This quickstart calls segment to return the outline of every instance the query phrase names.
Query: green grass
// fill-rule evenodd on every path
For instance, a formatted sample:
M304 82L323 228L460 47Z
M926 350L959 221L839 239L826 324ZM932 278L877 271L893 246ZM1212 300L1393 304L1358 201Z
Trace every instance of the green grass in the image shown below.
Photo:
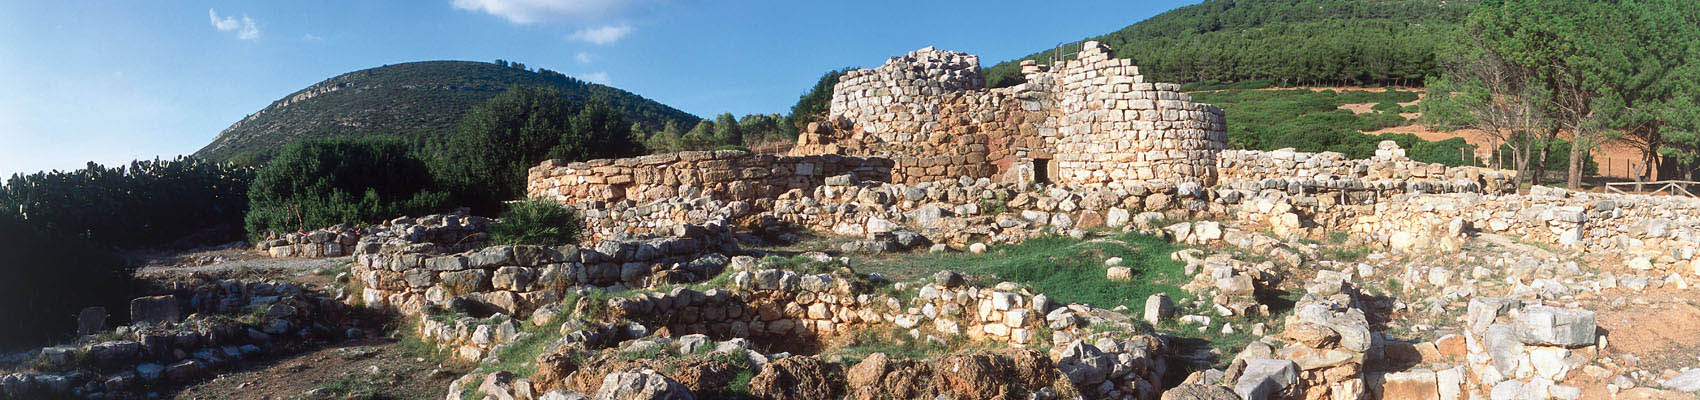
M1393 134L1371 135L1360 133L1413 123L1399 114L1404 109L1396 104L1418 100L1415 92L1389 90L1381 92L1290 89L1282 90L1229 89L1217 91L1191 93L1195 101L1221 106L1229 120L1229 146L1233 148L1268 150L1290 147L1306 152L1332 151L1342 153L1355 160L1372 157L1381 140L1393 140L1406 150L1409 157L1415 160L1456 166L1472 162L1460 156L1473 151L1473 147L1460 138L1431 142L1410 134ZM1358 114L1339 108L1345 104L1374 103L1373 112Z
M1061 236L1047 236L1029 239L1021 243L993 245L983 254L958 253L918 254L872 260L855 268L862 273L879 272L895 280L905 281L929 275L942 270L951 270L970 275L979 283L989 286L1000 281L1023 283L1059 302L1089 304L1104 308L1113 308L1120 304L1139 310L1148 296L1160 292L1167 293L1178 302L1192 297L1177 287L1189 279L1184 273L1184 263L1170 260L1169 254L1183 247L1156 236L1137 233L1120 233L1102 238L1075 239ZM1122 266L1133 268L1133 282L1118 282L1107 280L1104 261L1111 257L1123 258Z
M859 329L826 352L821 356L839 356L842 367L849 368L875 353L883 353L895 359L906 359L922 360L938 356L961 353L965 351L980 350L993 350L1005 346L991 341L977 341L969 340L960 335L953 335L944 342L929 341L925 335L919 338L910 337L906 331L894 326L886 325Z
M382 373L374 374L361 372L346 374L332 381L326 383L322 386L330 392L326 395L320 396L303 396L302 399L378 400L403 399L397 396L392 389L402 383L400 375Z

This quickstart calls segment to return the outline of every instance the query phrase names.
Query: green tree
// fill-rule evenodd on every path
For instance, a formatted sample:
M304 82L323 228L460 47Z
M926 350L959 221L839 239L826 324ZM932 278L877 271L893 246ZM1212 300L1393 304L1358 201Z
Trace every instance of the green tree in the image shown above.
M738 145L744 143L744 134L738 121L731 113L721 113L715 117L715 122L713 126L713 137L716 146L729 145Z
M287 147L271 162L259 170L248 192L250 207L244 220L249 234L257 238L270 233L286 233L343 224L373 223L403 215L416 215L441 211L448 207L447 195L431 189L436 186L425 163L409 154L403 144L394 140L368 138L355 140L343 139L320 139L298 142Z
M1485 50L1502 59L1531 85L1540 96L1531 101L1552 124L1547 129L1554 137L1562 130L1570 133L1566 183L1569 188L1579 188L1592 150L1605 140L1625 138L1649 150L1661 147L1666 105L1680 86L1668 79L1686 62L1694 33L1693 3L1673 0L1603 1L1525 0L1487 0L1466 22L1468 34L1479 39Z
M248 204L246 193L255 173L252 168L209 162L194 157L181 157L173 160L136 160L127 165L108 167L91 162L83 169L68 172L52 171L15 175L0 186L0 213L12 212L33 225L61 234L82 238L104 245L130 248L147 247L190 247L218 241L233 241L242 239L243 216Z
M551 157L574 161L641 154L642 148L632 138L631 123L620 114L594 102L581 107L563 97L559 90L537 87L514 87L475 108L464 118L442 150L434 168L439 179L450 188L456 203L471 207L474 212L488 215L501 211L501 202L523 197L528 169Z
M801 95L798 100L791 108L785 126L790 137L794 137L806 127L808 123L819 121L825 118L829 111L835 85L840 81L841 77L854 68L848 67L830 71L821 76L810 90Z

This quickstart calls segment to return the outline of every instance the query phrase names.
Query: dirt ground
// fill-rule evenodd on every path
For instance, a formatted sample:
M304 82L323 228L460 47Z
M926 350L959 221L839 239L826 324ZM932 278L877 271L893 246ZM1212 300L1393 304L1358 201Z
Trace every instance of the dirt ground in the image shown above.
M367 341L326 347L291 357L259 362L183 389L168 398L183 400L261 399L265 400L339 398L384 399L437 399L446 396L448 383L465 372L466 368L440 367L426 359L411 353L393 339L376 339Z
M252 361L233 370L228 370L209 380L164 392L165 398L218 400L229 399L309 399L331 398L386 399L420 399L441 398L446 395L447 383L470 368L457 365L440 365L393 339L377 338L304 349L300 353ZM195 250L175 253L163 252L128 254L129 258L140 266L135 275L162 287L176 281L194 281L197 276L224 278L267 278L294 282L312 288L321 288L331 284L335 273L346 270L350 257L310 259L300 258L270 258L256 251L237 248ZM384 332L375 332L368 336L382 336Z

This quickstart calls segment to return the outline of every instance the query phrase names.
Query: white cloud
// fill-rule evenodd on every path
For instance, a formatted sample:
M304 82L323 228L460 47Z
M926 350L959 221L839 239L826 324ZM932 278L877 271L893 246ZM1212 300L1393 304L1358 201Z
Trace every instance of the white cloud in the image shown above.
M319 41L324 39L319 36L309 33L303 35L302 39L308 41Z
M233 16L228 16L221 18L213 9L209 9L209 16L212 26L219 31L225 32L229 32L233 31L237 33L237 38L245 40L254 40L260 38L260 32L255 22L244 14L239 20Z
M632 7L643 0L451 0L452 6L457 9L484 12L504 18L514 23L525 24L554 19L576 19L585 20L609 16Z
M568 36L568 39L588 42L600 45L608 44L617 41L631 33L633 29L628 25L623 24L621 25L611 25L594 28L588 28L582 29Z
M579 74L578 78L589 82L607 85L611 85L611 79L609 75L606 71L601 71L597 72L584 74Z
M575 54L574 58L578 63L585 64L589 64L594 60L594 56L592 54L585 52L579 52Z

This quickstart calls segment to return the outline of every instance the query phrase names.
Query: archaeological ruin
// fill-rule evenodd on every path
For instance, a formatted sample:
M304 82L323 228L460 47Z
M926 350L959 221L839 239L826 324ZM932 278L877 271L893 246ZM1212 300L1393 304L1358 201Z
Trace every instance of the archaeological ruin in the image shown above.
M477 365L449 383L449 399L915 398L1254 399L1569 399L1656 394L1649 386L1700 391L1700 372L1643 366L1617 342L1604 314L1634 298L1646 303L1689 288L1700 273L1700 201L1690 198L1582 192L1536 186L1520 191L1512 171L1416 162L1388 140L1368 160L1340 154L1226 149L1228 118L1215 106L1194 102L1174 84L1147 82L1130 60L1111 58L1108 47L1088 41L1077 55L1056 65L1022 64L1026 84L987 89L977 56L928 47L893 58L877 68L850 71L836 84L826 120L809 125L787 154L699 151L573 162L549 160L528 170L526 195L571 205L585 217L581 244L560 246L494 245L487 227L501 222L460 213L396 219L372 227L330 227L259 243L256 249L276 258L351 257L333 301L265 283L222 281L223 290L185 291L190 311L248 304L289 304L239 324L199 315L125 327L130 337L45 349L49 369L0 376L0 394L68 393L91 398L122 398L133 385L188 379L275 344L274 337L357 337L364 332L312 322L349 305L393 311L418 321L403 331L455 359ZM1159 293L1118 306L1066 300L1009 276L972 276L947 269L904 281L857 270L863 257L993 254L1033 238L1065 238L1139 248L1116 238L1126 231L1178 246L1162 260L1093 259L1091 277L1133 286L1154 278L1135 271L1172 261L1178 294ZM916 357L885 350L856 358L824 355L823 349L868 341L917 343L956 352ZM86 373L71 360L88 353L102 361ZM795 243L828 244L829 248L787 248Z

